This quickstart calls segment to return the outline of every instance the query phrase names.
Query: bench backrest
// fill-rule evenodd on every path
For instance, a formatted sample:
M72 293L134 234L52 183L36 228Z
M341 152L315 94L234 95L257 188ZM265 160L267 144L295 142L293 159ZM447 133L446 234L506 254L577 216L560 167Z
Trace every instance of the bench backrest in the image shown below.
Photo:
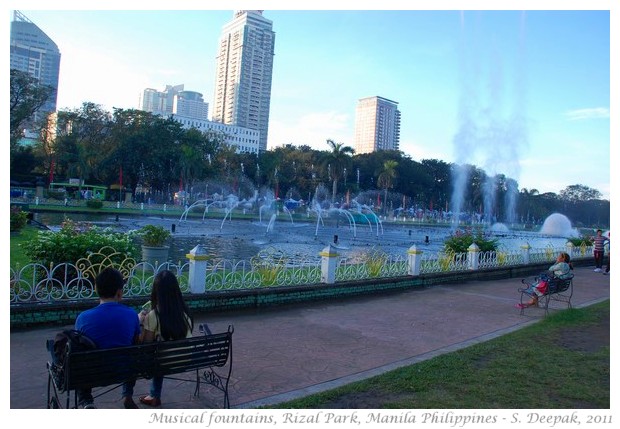
M231 352L232 338L232 331L200 336L179 340L159 342L130 346L98 350L75 352L68 351L65 371L64 390L70 390L116 384L136 378L144 378L174 374L207 367L221 367L227 364Z
M566 291L571 285L573 277L572 275L564 279L555 278L550 280L548 284L548 289L547 293L557 293Z

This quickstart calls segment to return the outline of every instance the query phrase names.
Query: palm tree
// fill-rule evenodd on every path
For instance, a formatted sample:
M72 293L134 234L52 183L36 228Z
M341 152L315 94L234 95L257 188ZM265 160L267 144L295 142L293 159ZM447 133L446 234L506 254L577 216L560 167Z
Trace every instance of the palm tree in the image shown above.
M338 180L343 175L344 169L350 165L351 161L351 156L355 152L353 148L349 146L346 146L342 143L336 143L331 139L327 139L327 144L331 147L331 151L326 157L325 162L329 168L329 174L332 181L332 202L334 202L336 197Z
M384 189L384 214L386 214L387 206L387 196L388 188L393 187L397 174L396 167L398 166L398 162L393 160L386 160L383 165L383 169L379 175L377 180L377 184L379 187Z

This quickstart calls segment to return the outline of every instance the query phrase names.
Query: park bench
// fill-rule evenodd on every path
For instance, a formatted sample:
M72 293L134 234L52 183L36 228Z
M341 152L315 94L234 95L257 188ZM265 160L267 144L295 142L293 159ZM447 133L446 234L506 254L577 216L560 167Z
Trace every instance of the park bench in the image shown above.
M68 343L63 371L55 364L48 362L47 408L62 408L61 400L62 394L66 392L66 408L70 408L72 392L74 399L73 408L77 408L77 389L84 388L109 387L92 393L96 398L117 388L127 381L158 376L170 379L196 383L194 396L199 396L201 383L211 385L223 393L223 408L230 408L228 386L232 371L232 336L234 329L231 324L226 332L211 333L205 323L198 326L202 335L179 340L155 342L115 348L72 352ZM195 378L175 378L181 374L195 371Z
M541 296L538 297L538 307L544 308L546 316L548 313L549 305L550 301L566 302L568 308L572 308L571 300L573 292L573 274L564 279L554 278L549 279L546 292ZM521 304L523 304L525 299L529 300L530 295L526 292L529 286L537 283L540 277L536 277L532 280L523 279L521 282L527 286L524 288L520 288L519 291L521 294ZM523 315L526 307L521 306L520 314Z

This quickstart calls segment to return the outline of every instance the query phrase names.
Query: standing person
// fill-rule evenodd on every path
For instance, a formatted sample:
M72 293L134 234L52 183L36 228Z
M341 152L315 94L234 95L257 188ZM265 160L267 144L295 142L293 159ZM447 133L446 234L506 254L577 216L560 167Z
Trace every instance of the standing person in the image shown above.
M141 312L140 317L143 328L139 341L144 342L175 340L192 337L193 320L182 296L177 278L171 271L164 270L155 275L151 295L151 310L147 313ZM149 395L139 397L140 402L146 405L155 407L161 405L161 394L163 383L163 377L153 377Z
M93 308L80 313L76 319L75 329L81 332L91 339L101 349L111 348L131 345L136 343L140 334L140 326L138 314L134 310L120 302L122 300L124 280L122 274L114 268L106 268L99 273L95 280L96 291L99 296L99 305ZM122 394L124 407L130 409L139 408L132 399L135 380L123 383ZM79 408L95 408L91 388L87 389L77 389Z
M596 231L596 235L593 240L594 251L595 267L594 272L602 272L602 269L604 257L604 249L606 238L602 235L602 231L603 230L599 229Z
M606 275L609 273L610 269L610 232L608 232L607 239L607 241L606 242L608 247L607 252L607 265L603 274Z

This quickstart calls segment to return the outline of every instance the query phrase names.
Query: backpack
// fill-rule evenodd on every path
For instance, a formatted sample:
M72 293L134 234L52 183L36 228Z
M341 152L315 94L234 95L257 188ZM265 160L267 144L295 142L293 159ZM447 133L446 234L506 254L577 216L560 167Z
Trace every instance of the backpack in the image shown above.
M68 329L56 334L54 339L47 340L46 346L51 355L52 361L52 369L57 382L61 386L64 379L64 368L67 355L69 350L73 352L92 350L97 348L96 344L87 336L78 330L72 329Z

